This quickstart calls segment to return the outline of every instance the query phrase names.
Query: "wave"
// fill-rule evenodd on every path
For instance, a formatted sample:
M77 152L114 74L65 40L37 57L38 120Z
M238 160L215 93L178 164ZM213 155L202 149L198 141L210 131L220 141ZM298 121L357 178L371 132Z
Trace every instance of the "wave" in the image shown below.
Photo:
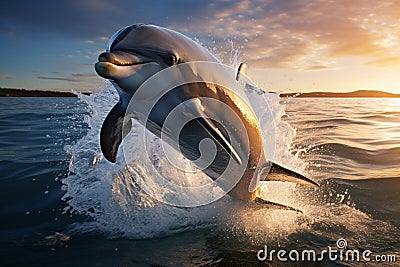
M400 123L400 113L397 113L393 114L393 112L386 112L385 114L379 115L368 115L360 116L360 118L364 120L368 120L380 122L387 123Z
M319 128L321 124L326 127L337 127L341 125L370 125L373 123L371 122L356 119L344 118L335 118L327 119L313 118L311 119L303 120L299 120L295 123L307 125L318 125Z
M400 159L400 147L395 147L386 149L372 150L365 149L344 144L340 143L326 143L311 147L310 150L316 150L323 155L329 155L344 159L349 159L359 163L365 164L376 165L394 165L398 166Z
M400 189L400 177L396 177L390 178L385 178L361 179L359 180L348 180L338 179L333 181L341 187L348 187L351 191L351 197L354 203L357 203L357 208L369 214L374 218L388 221L395 226L400 227L400 222L398 219L398 215L400 212L400 206L394 204L400 202L400 197L398 193Z

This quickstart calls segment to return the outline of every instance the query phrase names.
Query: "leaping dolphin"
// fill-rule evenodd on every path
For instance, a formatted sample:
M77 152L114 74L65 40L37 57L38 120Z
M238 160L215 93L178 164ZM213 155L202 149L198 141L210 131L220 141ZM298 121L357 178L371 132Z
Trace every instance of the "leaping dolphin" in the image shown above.
M235 98L222 86L211 86L205 82L185 84L178 86L164 95L154 106L146 121L137 120L156 136L161 137L161 130L168 114L180 103L190 100L188 109L192 114L194 118L181 129L178 140L173 141L169 140L185 157L194 162L200 157L201 153L198 148L201 140L208 138L214 141L217 151L215 158L210 165L202 169L208 176L215 180L223 173L232 157L237 166L245 165L245 169L237 183L229 193L232 197L243 200L254 200L264 203L268 202L259 198L259 190L248 190L255 174L264 176L259 180L272 180L298 183L318 188L318 184L300 174L267 160L264 155L262 137L258 122L253 112L244 106L248 106L239 98ZM119 31L110 39L106 52L100 54L95 67L96 72L102 77L110 80L118 92L120 97L119 101L108 114L101 129L100 138L101 149L106 159L112 162L116 161L118 148L124 137L123 133L130 130L130 117L137 118L134 114L126 114L135 110L127 112L128 105L138 88L152 76L171 66L198 61L214 63L221 62L206 49L191 39L175 31L154 25L136 24L124 28ZM218 102L228 106L237 116L232 117L232 114L224 114ZM236 82L244 68L242 64L235 78L235 74L231 78ZM204 103L199 99L204 97L218 101ZM245 131L236 131L238 124L244 125ZM223 124L212 119L217 114ZM227 132L233 132L233 136L228 136Z

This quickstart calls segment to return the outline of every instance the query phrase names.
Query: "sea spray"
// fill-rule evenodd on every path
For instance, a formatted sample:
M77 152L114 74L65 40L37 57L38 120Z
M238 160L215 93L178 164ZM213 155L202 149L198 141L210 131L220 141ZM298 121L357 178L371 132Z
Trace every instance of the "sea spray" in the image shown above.
M169 234L190 229L207 227L211 225L227 225L236 220L237 226L249 224L242 215L246 213L246 206L239 205L228 196L208 205L194 208L180 208L167 205L156 201L143 191L137 184L137 179L144 179L151 180L153 167L142 163L140 159L147 156L150 150L153 164L159 172L183 186L205 184L211 180L202 172L172 173L160 148L161 141L158 137L147 138L147 143L143 144L144 136L143 126L133 120L132 131L124 138L125 147L129 147L134 155L130 162L126 162L121 151L114 165L104 159L99 147L99 133L103 122L108 113L118 100L118 94L109 81L105 81L100 91L89 96L79 95L80 99L87 104L89 114L84 118L89 127L88 133L73 146L68 147L67 152L71 154L69 174L63 181L66 192L63 198L69 205L64 212L75 212L87 215L91 220L85 224L77 227L84 229L97 229L112 237L147 238ZM281 102L278 94L267 93L259 88L243 84L243 88L259 121L264 141L264 149L268 159L277 162L300 172L304 171L306 165L292 149L292 142L296 132L286 121L281 118L285 116L285 107ZM279 201L301 208L302 202L296 199L295 184L271 183L262 182L263 197L275 196L270 192L281 192L274 197ZM230 64L238 67L240 56L239 50L232 50ZM278 215L272 217L264 223L272 225L279 225ZM188 168L193 168L190 162L175 152L182 164L187 164ZM289 221L295 221L298 215L289 211ZM169 194L172 198L174 192L156 192L156 194ZM279 232L287 231L287 227ZM234 42L229 42L232 47Z

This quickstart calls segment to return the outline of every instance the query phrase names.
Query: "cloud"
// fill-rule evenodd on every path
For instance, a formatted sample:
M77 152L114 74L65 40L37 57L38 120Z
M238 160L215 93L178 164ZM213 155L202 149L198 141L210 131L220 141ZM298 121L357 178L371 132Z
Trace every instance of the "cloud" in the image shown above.
M281 0L197 1L174 0L168 1L132 1L124 0L118 1L94 0L82 1L68 0L52 1L48 0L38 1L25 1L16 0L5 3L0 10L0 36L5 34L22 35L31 38L43 38L42 34L55 34L70 38L74 38L95 48L104 49L104 42L116 31L123 26L138 22L157 24L177 30L214 48L228 63L231 58L231 43L227 40L233 40L234 48L240 48L242 60L247 62L250 68L278 68L308 70L327 69L335 59L352 56L375 58L369 65L386 65L395 64L388 59L400 56L400 24L398 13L400 9L400 1L354 1L350 0L336 1ZM71 75L64 77L40 76L39 79L49 79L72 82L84 78ZM85 57L93 57L91 53Z
M26 36L34 36L51 33L58 34L84 40L95 40L105 36L108 38L115 32L123 26L139 22L158 24L165 26L167 23L187 24L192 16L202 16L207 13L205 9L210 0L200 1L191 1L177 0L165 1L161 0L151 1L131 1L127 0L121 1L91 0L80 1L76 0L61 0L56 2L51 0L33 1L28 1L16 0L5 3L0 10L0 33L11 33Z
M397 57L389 57L371 61L367 62L366 65L389 68L399 68L400 66L400 56L395 56Z
M55 80L64 81L73 82L77 80L75 80L70 78L64 77L57 77L41 76L37 76L37 79L48 80Z
M314 71L319 70L323 70L330 69L330 67L325 65L312 65L308 67L307 70Z
M208 15L207 23L203 23L199 20L184 26L175 25L178 30L197 32L205 36L211 34L216 42L220 44L222 51L230 47L227 43L225 47L219 43L226 42L226 37L235 39L239 46L245 46L242 50L243 59L255 67L264 68L283 68L306 69L312 68L316 60L329 62L336 58L355 56L382 57L391 53L400 45L400 25L396 11L400 9L400 2L382 1L378 3L370 1L309 1L305 0L293 1L250 1L244 0L222 5L220 1L209 6L216 11Z
M12 79L12 76L10 74L6 73L0 73L0 80L7 79Z
M105 28L109 22L110 16L107 16L107 13L119 14L118 7L102 0L74 1L60 1L56 2L48 0L34 2L30 1L21 1L15 0L3 5L0 11L0 20L4 29L17 34L27 36L45 34L51 32L76 37L95 36Z
M56 81L59 88L65 88L61 90L71 90L71 89L79 91L89 91L93 92L98 90L102 83L102 79L94 73L73 73L66 76L38 76L35 78L42 80L52 81ZM49 83L47 84L43 84L43 88L47 88L49 87L54 89L55 83Z
M87 81L88 79L97 78L98 76L93 73L75 73L70 75L66 77L42 76L37 76L37 79L48 80L56 80L61 81L74 82L72 83Z

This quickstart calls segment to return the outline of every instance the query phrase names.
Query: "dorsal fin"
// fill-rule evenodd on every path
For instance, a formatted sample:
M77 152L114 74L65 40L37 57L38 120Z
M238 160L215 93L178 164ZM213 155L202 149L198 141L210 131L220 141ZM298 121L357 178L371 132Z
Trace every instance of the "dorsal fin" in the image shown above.
M240 64L237 71L236 78L237 82L240 78L240 76L245 74L247 68L247 64L246 64L242 62L241 64L240 62Z

